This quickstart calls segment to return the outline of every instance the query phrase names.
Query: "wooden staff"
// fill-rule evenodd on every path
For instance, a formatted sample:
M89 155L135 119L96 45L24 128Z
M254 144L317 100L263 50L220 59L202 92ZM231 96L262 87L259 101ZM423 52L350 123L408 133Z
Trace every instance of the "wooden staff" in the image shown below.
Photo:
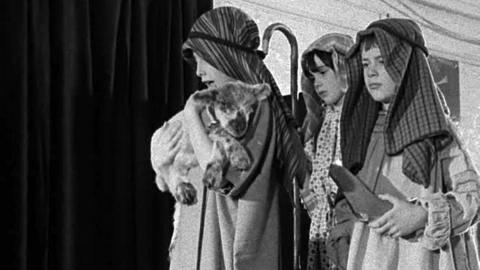
M298 68L298 46L296 38L291 29L284 24L280 23L274 23L267 27L263 35L262 44L262 50L265 55L268 55L269 43L274 31L279 30L285 35L291 47L290 64L290 71L291 79L290 83L291 103L292 113L295 119L298 119L298 107L297 91L298 87L297 84L298 78L297 74ZM301 233L300 229L301 213L301 207L299 195L299 187L297 178L292 179L294 208L293 207L294 243L293 259L294 263L294 270L301 270L300 251L300 239Z

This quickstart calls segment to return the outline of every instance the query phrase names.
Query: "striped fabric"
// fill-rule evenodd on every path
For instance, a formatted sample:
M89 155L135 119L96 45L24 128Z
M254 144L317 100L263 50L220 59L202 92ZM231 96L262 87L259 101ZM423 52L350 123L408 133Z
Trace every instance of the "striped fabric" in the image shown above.
M192 49L201 56L207 62L230 77L251 84L267 82L271 85L274 94L273 98L289 121L293 120L290 110L283 100L280 91L271 74L264 64L261 58L258 54L254 53L260 44L259 32L256 23L248 15L238 8L230 7L219 7L203 14L195 23L192 27L190 32L190 36L184 43L183 47L186 56L191 55L187 52ZM211 37L225 41L225 43L215 42L214 40L198 37L198 33ZM236 47L227 45L228 43L245 49L241 50Z
M430 171L436 160L437 152L450 143L452 139L447 126L447 118L444 105L441 98L441 94L435 84L427 60L428 52L419 26L413 21L406 19L391 19L378 20L369 25L367 29L358 33L356 43L349 52L347 56L348 78L349 89L345 98L341 121L341 143L343 164L356 174L362 167L372 131L382 105L371 98L364 83L360 46L361 42L365 36L374 35L381 53L384 57L386 70L399 87L388 110L384 133L385 139L385 150L388 155L403 154L403 173L413 181L428 187Z
M302 74L301 83L302 91L306 105L307 112L302 127L302 132L304 136L303 141L305 142L313 138L316 145L316 137L319 131L323 121L324 109L325 111L323 102L315 91L313 81L307 78L306 74L307 70L306 56L316 50L332 53L332 57L335 73L341 77L341 83L346 84L347 78L347 73L345 63L345 57L348 51L353 44L353 39L348 35L337 33L329 33L317 39L302 53L301 60Z
M305 176L304 168L306 168L305 162L306 158L298 135L295 130L296 122L289 108L283 100L278 87L271 74L256 51L260 42L258 27L251 17L238 8L228 6L216 8L205 13L198 19L192 27L189 37L183 45L184 56L191 61L192 50L214 67L232 78L251 84L268 82L272 90L272 94L269 99L273 114L275 119L278 138L276 138L280 145L276 151L277 158L282 162L281 166L285 171L285 180L291 180L296 174L302 181ZM288 183L286 187L291 188Z

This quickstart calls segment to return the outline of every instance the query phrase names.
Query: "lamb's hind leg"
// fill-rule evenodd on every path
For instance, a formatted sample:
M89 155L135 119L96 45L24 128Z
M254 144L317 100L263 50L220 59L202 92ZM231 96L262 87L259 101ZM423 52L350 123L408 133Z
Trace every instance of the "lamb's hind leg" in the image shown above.
M181 181L183 182L178 183L178 184L174 193L174 196L176 200L183 204L190 205L195 204L197 201L196 189L195 188L191 183Z
M175 188L172 193L177 201L183 204L191 205L197 202L197 196L195 187L190 182L188 179L188 175L189 171L193 166L197 162L194 155L187 154L180 157L178 156L174 163L175 169L175 174L174 178L175 184Z

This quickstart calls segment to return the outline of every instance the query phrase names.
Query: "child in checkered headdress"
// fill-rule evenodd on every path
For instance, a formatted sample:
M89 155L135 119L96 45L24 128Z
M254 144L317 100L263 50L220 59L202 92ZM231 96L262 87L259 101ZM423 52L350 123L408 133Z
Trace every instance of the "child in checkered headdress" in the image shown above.
M362 180L379 197L390 202L394 207L380 217L373 217L355 223L351 239L347 269L479 269L478 253L472 237L472 228L478 219L480 207L480 182L479 177L464 147L461 143L448 117L441 93L435 85L427 60L428 52L419 26L411 20L391 18L373 22L366 29L358 33L356 43L347 54L348 86L341 117L341 148L343 165Z

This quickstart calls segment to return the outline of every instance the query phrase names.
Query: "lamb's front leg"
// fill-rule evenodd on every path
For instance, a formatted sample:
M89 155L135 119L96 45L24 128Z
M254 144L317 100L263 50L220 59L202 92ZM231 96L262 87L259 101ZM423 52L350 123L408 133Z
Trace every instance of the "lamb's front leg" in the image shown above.
M237 169L242 170L248 170L251 166L251 160L247 151L243 145L235 138L226 131L225 130L221 130L215 135L215 139L219 141L223 146L227 158L232 166Z
M211 158L206 167L205 170L202 181L209 189L217 189L220 185L223 180L224 171L228 166L227 162L227 158L223 147L219 141L215 140L213 142L212 154Z

